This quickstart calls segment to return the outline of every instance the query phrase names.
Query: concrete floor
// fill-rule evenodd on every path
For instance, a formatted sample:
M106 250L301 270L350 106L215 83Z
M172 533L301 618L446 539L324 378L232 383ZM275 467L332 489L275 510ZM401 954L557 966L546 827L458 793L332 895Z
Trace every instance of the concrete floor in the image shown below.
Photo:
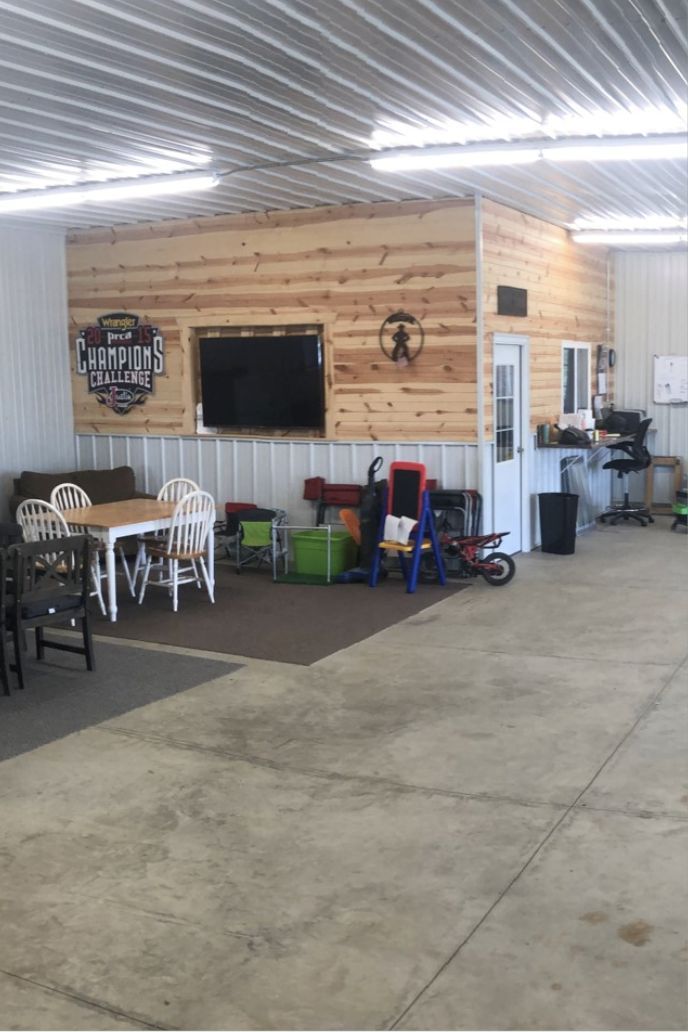
M502 590L480 584L309 668L251 661L240 671L2 763L0 1026L15 1029L201 1028L206 1029L684 1029L688 1020L686 965L688 786L685 746L688 685L688 546L663 520L652 528L610 527L579 538L576 556L520 556L516 581Z

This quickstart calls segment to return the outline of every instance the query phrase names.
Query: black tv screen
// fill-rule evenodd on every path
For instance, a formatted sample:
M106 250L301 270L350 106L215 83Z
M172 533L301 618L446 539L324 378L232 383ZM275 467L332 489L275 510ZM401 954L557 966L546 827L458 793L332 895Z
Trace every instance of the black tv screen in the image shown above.
M322 351L320 337L314 334L305 335L200 338L200 351L203 424L210 427L281 428L322 428L324 416Z

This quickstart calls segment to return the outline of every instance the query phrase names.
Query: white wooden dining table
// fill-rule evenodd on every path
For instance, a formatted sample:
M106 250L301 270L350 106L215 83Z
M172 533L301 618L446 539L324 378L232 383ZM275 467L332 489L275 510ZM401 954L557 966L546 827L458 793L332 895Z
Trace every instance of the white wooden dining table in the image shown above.
M110 621L117 622L117 594L115 552L116 541L121 538L168 529L172 522L175 503L150 499L136 498L121 501L65 510L63 515L68 524L85 528L92 536L103 542L105 550L105 563L107 586L107 608ZM214 531L211 523L207 544L207 569L210 582L214 588Z

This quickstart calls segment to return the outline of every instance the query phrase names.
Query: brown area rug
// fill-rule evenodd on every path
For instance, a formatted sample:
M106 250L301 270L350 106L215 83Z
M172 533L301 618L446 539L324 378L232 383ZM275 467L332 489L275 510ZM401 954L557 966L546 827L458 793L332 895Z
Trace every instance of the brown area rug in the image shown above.
M268 570L245 570L238 576L233 567L221 562L216 567L216 604L210 605L206 593L189 584L180 589L179 611L174 615L166 590L150 587L140 607L119 582L118 621L113 625L98 613L93 620L93 632L98 634L303 665L308 665L421 611L466 586L465 582L450 581L444 588L436 584L419 584L415 594L408 595L400 578L392 575L373 589L364 584L313 585L273 583Z

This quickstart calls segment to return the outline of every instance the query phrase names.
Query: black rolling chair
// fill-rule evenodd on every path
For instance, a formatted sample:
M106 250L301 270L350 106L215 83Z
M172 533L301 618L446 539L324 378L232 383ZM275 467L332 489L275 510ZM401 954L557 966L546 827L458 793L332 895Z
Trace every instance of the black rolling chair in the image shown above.
M649 467L651 463L651 456L645 444L645 438L652 418L647 418L640 422L634 436L608 445L610 450L622 452L627 457L613 459L604 464L603 468L616 470L618 477L624 481L624 489L623 502L619 505L609 507L599 518L601 522L615 525L621 520L635 520L643 526L655 522L646 506L635 506L630 503L628 487L628 473L639 472Z

